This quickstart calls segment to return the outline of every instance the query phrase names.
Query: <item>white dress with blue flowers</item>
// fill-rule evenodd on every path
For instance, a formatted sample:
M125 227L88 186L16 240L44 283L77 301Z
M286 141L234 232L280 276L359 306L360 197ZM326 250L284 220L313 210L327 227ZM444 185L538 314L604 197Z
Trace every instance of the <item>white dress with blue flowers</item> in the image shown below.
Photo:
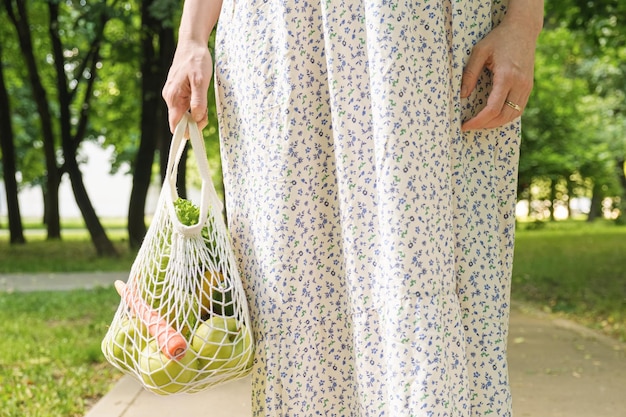
M485 105L492 78L486 71L470 99L459 98L462 71L474 44L488 33L506 11L506 1L464 0L391 1L353 0L224 0L216 41L216 77L222 153L229 223L249 299L257 345L252 402L254 416L333 416L506 417L512 415L506 356L519 138L519 124L468 133L461 132L460 125Z

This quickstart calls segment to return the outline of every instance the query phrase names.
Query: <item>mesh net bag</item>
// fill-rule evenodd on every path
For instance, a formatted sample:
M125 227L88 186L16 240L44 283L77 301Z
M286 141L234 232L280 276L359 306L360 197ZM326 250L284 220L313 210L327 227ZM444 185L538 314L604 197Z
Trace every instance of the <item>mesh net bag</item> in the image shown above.
M137 378L145 388L158 394L190 393L199 391L247 375L252 365L254 348L247 303L222 213L223 208L211 181L204 143L196 124L186 115L173 134L166 175L152 222L131 269L127 282L118 281L114 284L122 299L102 343L102 350L107 360L118 369ZM190 201L178 197L175 185L178 164L187 142L184 135L187 128L202 181L199 207Z

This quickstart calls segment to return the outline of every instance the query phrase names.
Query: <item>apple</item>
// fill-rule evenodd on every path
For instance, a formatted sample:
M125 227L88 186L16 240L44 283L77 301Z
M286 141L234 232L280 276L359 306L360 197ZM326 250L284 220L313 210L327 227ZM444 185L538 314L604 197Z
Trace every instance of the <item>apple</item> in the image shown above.
M198 362L194 351L188 350L180 359L170 359L161 352L157 343L153 340L142 350L139 356L139 373L147 388L158 394L171 394L179 392L185 388L198 374Z
M134 368L138 360L139 353L147 344L148 333L145 325L138 318L124 318L118 326L112 329L113 335L108 339L109 347L109 351L123 369L129 370Z
M235 317L214 316L200 324L191 339L191 349L197 353L200 370L210 370L221 369L226 370L239 368L242 363L246 363L246 370L251 364L251 356L253 356L252 339L250 332L245 325L239 323Z
M250 330L245 325L241 324L239 332L234 341L235 344L232 355L233 359L224 365L225 368L235 369L239 368L241 364L245 364L244 370L250 369L252 367L254 358L254 347L252 343L252 336Z
M191 341L191 349L195 351L198 355L199 367L201 370L210 369L216 369L220 368L224 365L225 361L231 358L233 347L232 342L237 334L237 320L233 317L214 316L200 324L192 336Z

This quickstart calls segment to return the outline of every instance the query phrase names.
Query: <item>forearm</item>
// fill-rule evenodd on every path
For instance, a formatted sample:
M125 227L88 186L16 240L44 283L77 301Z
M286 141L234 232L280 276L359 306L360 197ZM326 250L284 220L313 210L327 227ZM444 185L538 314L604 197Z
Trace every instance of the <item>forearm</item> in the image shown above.
M543 27L544 9L544 0L510 0L506 15L502 23L519 25L525 29L529 35L533 36L536 40Z
M222 0L185 0L179 30L179 41L195 41L207 44L211 33L216 25L220 12L222 4Z

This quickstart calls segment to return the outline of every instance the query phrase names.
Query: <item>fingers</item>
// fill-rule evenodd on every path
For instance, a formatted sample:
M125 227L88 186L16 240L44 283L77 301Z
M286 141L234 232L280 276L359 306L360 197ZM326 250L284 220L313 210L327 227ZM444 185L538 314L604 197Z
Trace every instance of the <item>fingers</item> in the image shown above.
M173 132L186 112L190 112L192 118L198 125L202 130L208 123L207 108L207 95L212 74L212 62L210 53L206 45L185 44L179 47L175 56L162 92L162 96L168 106L168 121L170 129Z
M486 106L473 118L463 123L462 130L469 130L491 128L497 127L507 123L520 116L523 108L527 100L520 97L513 92L514 79L511 77L497 77L497 73L494 77L494 86L492 91L488 98ZM506 105L507 100L513 105Z
M495 128L510 122L521 116L522 112L526 105L532 88L532 81L526 83L527 77L524 73L514 66L504 65L494 65L487 63L485 66L489 68L493 75L493 88L487 100L487 104L479 113L469 120L463 123L461 127L463 131L479 129ZM470 68L470 71L475 71L475 68ZM470 75L469 82L473 80ZM476 80L472 86L474 89ZM480 67L480 72L484 69Z
M462 124L461 128L464 131L479 129L486 129L498 127L510 122L521 116L523 107L520 100L516 101L512 98L501 99L497 99L490 96L486 107L482 110L473 118Z
M179 123L184 115L185 111L179 108L173 107L169 107L168 116L168 121L171 133L173 133L176 127Z
M505 102L511 93L512 87L515 81L515 75L510 71L498 68L494 68L494 76L493 89L487 101L487 105L473 118L463 123L462 130L467 130L496 127L504 124L514 119L519 116L522 112L505 105ZM478 45L473 49L463 74L461 88L461 98L467 98L475 88L477 83L478 78L485 68L493 68L492 56L493 52L489 48ZM517 102L511 101L517 105Z
M461 88L461 98L465 98L469 96L476 86L478 78L482 72L483 68L487 66L489 57L489 52L484 48L478 45L473 49L467 64L463 72Z
M512 121L521 116L524 109L528 101L532 85L526 86L522 76L517 72L499 68L495 68L493 78L493 88L487 100L486 106L474 117L462 124L462 130L466 131L469 130L493 128L503 125Z
M194 74L190 82L191 88L191 95L189 104L192 118L195 121L199 124L207 120L207 93L209 85L208 80L200 74Z
M168 108L168 122L172 134L186 112L190 111L193 120L196 121L201 130L208 125L208 114L206 94L202 94L202 87L196 88L194 97L194 90L192 90L191 95L185 91L186 89L174 90L170 86L166 86L163 91L163 96Z
M186 112L192 111L191 112L192 119L197 123L199 128L202 129L208 125L208 112L206 95L203 102L200 98L198 105L197 103L192 105L193 99L189 98L189 95L181 92L175 93L166 87L163 91L163 96L168 108L168 123L172 134Z
M168 107L168 122L171 132L173 133L176 127L182 118L185 112L188 111L189 94L189 88L180 87L168 80L165 85L162 91L162 96Z

